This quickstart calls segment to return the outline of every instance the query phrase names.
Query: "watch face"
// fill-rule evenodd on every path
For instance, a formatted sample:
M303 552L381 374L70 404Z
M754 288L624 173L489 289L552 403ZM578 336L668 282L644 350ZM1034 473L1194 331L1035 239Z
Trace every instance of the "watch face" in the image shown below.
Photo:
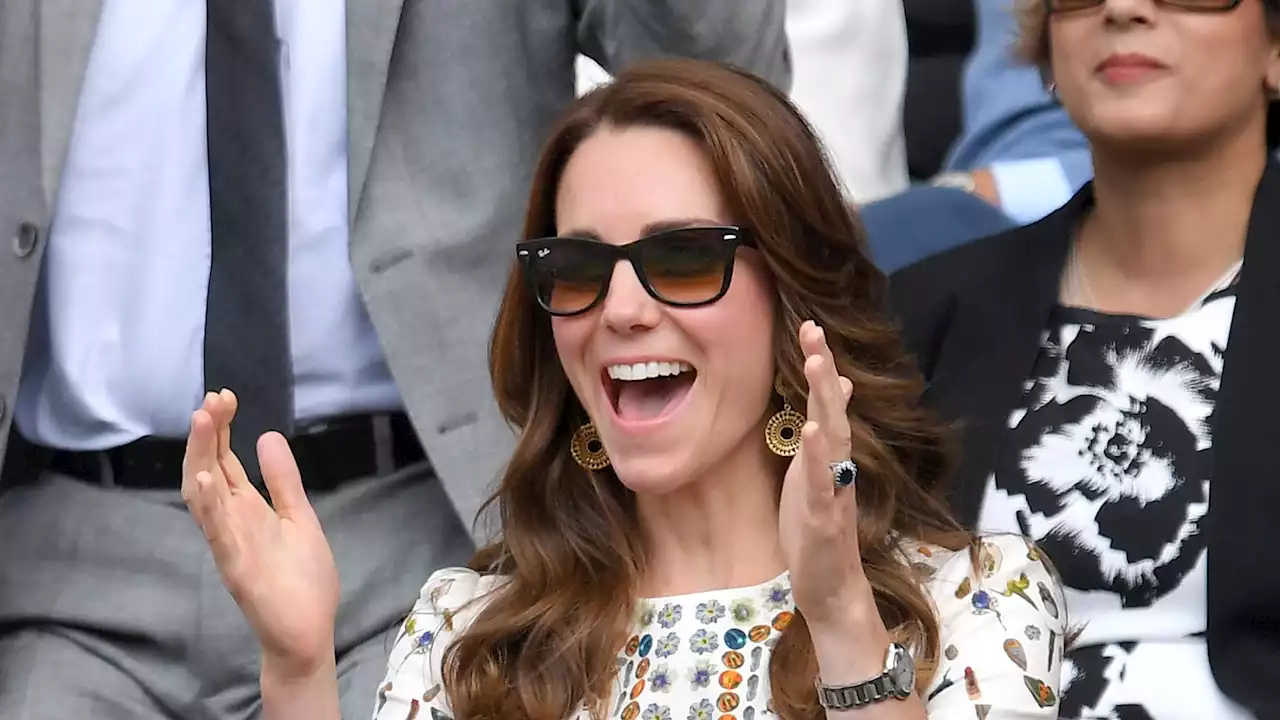
M895 644L893 646L895 656L887 674L898 696L906 697L915 690L915 665L913 656L902 646Z

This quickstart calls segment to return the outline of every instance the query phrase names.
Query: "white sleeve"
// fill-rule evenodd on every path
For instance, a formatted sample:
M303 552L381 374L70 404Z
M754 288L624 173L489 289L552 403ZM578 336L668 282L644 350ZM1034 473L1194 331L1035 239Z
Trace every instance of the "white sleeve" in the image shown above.
M976 573L969 552L957 552L940 567L929 585L939 614L941 655L938 669L925 695L929 720L1048 720L1057 718L1065 627L1065 610L1062 589L1045 564L1040 551L1018 536L1000 536L983 539Z
M404 720L409 717L427 720L452 717L452 711L442 685L442 659L446 648L477 612L479 603L472 602L492 588L492 579L465 568L445 568L434 573L423 587L414 608L405 620L389 658L386 677L378 689L373 720Z

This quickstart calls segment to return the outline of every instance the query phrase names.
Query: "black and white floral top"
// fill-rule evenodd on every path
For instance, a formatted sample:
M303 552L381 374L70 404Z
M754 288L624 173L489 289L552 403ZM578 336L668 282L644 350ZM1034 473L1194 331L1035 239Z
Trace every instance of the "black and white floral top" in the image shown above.
M969 553L915 547L907 559L928 589L938 610L944 658L925 694L930 720L1045 720L1056 718L1063 637L1061 593L1038 553L1019 537L1002 535L983 542L978 571L974 572ZM758 586L642 600L638 606L633 635L618 653L615 687L609 707L611 720L756 720L772 717L768 671L771 651L795 613L787 573ZM436 572L427 583L392 652L386 679L378 694L374 720L441 720L452 715L441 681L443 648L470 623L486 595L499 586L503 579L453 567ZM585 710L573 720L587 720Z
M1206 651L1206 551L1200 523L1208 508L1212 465L1212 419L1236 297L1236 286L1228 282L1180 316L1157 320L1061 307L1054 311L1020 407L1009 418L1007 438L986 489L979 529L1019 532L1035 540L1055 563L1064 584L1071 625L1081 627L1081 636L1067 657L1063 673L1062 719L1109 718L1140 720L1241 720L1251 716L1231 705L1212 679Z

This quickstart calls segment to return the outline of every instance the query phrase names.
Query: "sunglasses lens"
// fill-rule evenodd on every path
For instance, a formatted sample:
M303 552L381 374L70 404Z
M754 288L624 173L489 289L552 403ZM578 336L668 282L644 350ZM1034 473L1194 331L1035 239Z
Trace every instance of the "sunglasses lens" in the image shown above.
M530 283L540 303L551 313L568 315L583 311L597 301L613 268L614 260L609 247L587 240L572 238L561 238L530 250L527 262Z
M721 296L726 286L735 251L742 231L735 228L682 228L652 235L637 241L626 249L582 238L564 237L527 243L518 251L526 269L526 278L543 308L556 315L570 315L586 311L599 301L618 261L628 255L636 265L637 274L656 298L670 305L689 306L713 302Z
M675 305L696 305L711 302L722 294L737 244L738 231L724 228L685 228L655 235L641 241L639 255L643 273L655 295L666 302Z

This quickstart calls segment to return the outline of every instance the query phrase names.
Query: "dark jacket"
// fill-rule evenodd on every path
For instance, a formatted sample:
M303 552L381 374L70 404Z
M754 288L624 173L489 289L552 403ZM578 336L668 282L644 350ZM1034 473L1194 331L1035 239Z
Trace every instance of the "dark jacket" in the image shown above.
M1207 644L1213 675L1224 693L1262 718L1280 718L1280 586L1280 420L1280 252L1280 164L1273 162L1265 171L1257 191L1248 230L1243 268L1214 412L1210 507L1202 525L1209 557ZM965 454L953 481L952 507L963 522L973 526L980 510L982 494L1002 446L1010 414L1017 406L1040 349L1041 335L1058 300L1059 284L1077 223L1093 199L1090 183L1061 209L1038 223L973 243L902 270L891 278L891 303L909 350L915 354L928 383L924 401L947 419L961 421Z

